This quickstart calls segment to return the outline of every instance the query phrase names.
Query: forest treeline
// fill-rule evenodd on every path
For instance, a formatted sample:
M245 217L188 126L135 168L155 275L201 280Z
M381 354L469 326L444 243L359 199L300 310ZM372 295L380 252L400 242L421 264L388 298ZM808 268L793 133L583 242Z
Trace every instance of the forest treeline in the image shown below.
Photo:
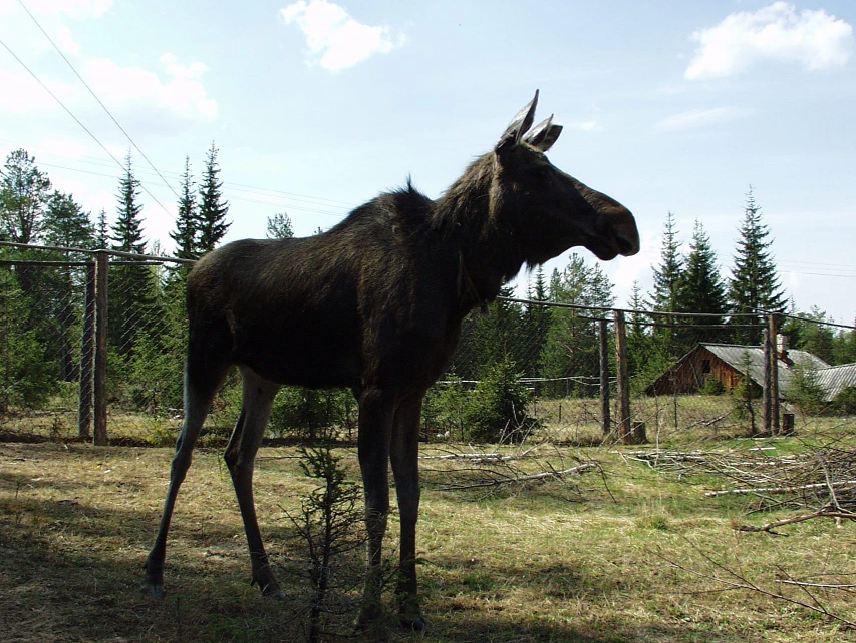
M596 397L599 374L599 318L612 319L608 309L616 306L641 311L703 313L707 316L655 316L638 311L628 315L628 352L634 387L638 391L699 342L760 345L763 335L761 310L796 313L809 320L828 321L822 310L796 311L780 283L772 251L771 233L749 188L732 265L726 271L710 244L702 222L697 220L684 253L672 212L667 214L651 291L646 293L635 282L629 302L617 303L613 285L598 263L573 252L565 266L547 275L541 267L530 273L525 304L501 299L491 304L487 315L477 310L465 320L461 343L443 386L428 396L425 415L457 409L476 435L492 422L490 413L512 415L526 397L520 378L535 378L539 395L555 397ZM48 405L58 396L72 394L77 378L89 254L67 251L26 250L5 246L0 247L0 413ZM109 271L108 358L108 395L115 408L153 415L174 413L182 408L182 372L186 338L185 281L190 266L181 263L138 261L114 256ZM115 213L86 213L71 195L55 189L32 155L21 149L10 152L0 173L0 240L90 250L102 248L133 253L163 255L161 244L145 237L140 185L128 154L117 184ZM194 259L220 245L230 226L216 148L212 142L198 181L187 157L178 192L178 214L171 234L177 259ZM353 405L345 393L287 389L279 397L272 422L273 429L298 426L312 433L332 423L351 426ZM807 350L832 365L856 362L856 333L786 317L780 328L792 347ZM271 238L293 236L293 228L286 212L269 216L266 233ZM223 406L236 411L237 392L223 392ZM549 307L546 302L576 303L581 309ZM511 297L516 293L507 286L501 294ZM476 389L465 397L466 385Z

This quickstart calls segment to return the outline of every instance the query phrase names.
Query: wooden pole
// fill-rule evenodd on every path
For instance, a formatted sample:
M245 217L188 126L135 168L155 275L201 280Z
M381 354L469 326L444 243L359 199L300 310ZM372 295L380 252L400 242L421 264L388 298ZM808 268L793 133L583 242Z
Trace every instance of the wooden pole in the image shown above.
M94 426L93 441L94 445L106 445L108 441L106 423L106 379L107 357L107 315L108 255L105 251L96 252L95 279L95 345L93 391Z
M770 314L768 331L772 347L771 376L771 423L772 433L776 435L780 434L779 384L778 355L778 329L777 318L775 314Z
M614 310L615 324L618 390L620 435L622 443L627 444L631 442L630 399L630 392L627 359L626 336L626 327L624 311L620 310Z
M602 432L604 437L608 436L611 430L610 405L609 380L608 347L608 321L605 319L599 319L600 360L600 393L602 420Z
M776 367L775 349L773 343L775 340L775 336L771 336L772 325L768 323L765 333L764 346L764 373L763 396L763 413L764 433L768 435L773 435L775 430L775 426L773 422L772 407L772 374ZM748 371L745 377L749 377Z
M86 276L85 293L79 376L79 399L78 422L79 438L83 441L89 441L91 437L92 414L93 372L95 324L95 263L89 263L86 267Z

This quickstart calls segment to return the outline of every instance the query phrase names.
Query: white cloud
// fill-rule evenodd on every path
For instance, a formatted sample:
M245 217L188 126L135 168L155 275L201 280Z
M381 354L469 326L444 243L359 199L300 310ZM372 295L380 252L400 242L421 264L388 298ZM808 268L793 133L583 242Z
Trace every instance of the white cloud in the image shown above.
M280 13L286 24L295 23L304 34L308 48L308 64L318 64L331 71L339 71L353 66L374 54L384 54L403 44L405 40L403 35L392 33L388 27L363 25L355 21L341 6L322 0L300 0L282 9Z
M755 12L740 12L731 14L716 26L694 32L691 39L699 43L693 59L685 71L684 77L691 80L729 76L742 72L759 62L772 61L798 64L808 70L821 70L843 65L849 60L854 46L853 29L851 25L822 10L804 10L798 13L794 4L779 1Z
M104 58L88 60L84 67L84 74L95 92L106 105L121 108L130 108L135 112L146 109L168 113L186 120L211 120L217 116L217 102L207 97L204 88L197 78L208 69L203 63L181 65L172 54L166 54L160 59L173 79L164 83L158 74L136 67L120 67L110 60Z
M713 124L725 122L744 117L750 113L750 111L733 107L719 107L715 108L691 110L663 118L654 125L654 129L661 131L673 131L686 130Z

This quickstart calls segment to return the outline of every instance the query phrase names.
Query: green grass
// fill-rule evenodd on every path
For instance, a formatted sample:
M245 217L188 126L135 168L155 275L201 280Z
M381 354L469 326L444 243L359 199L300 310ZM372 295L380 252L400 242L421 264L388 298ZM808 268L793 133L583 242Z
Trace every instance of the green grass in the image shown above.
M526 473L571 466L574 458L592 459L601 466L572 480L509 486L487 496L483 490L444 492L438 488L453 475L482 479L471 463L422 460L424 488L417 541L423 608L432 628L425 639L440 642L524 641L589 642L811 642L856 641L854 633L806 609L747 590L731 590L714 578L733 579L732 571L766 589L806 600L806 595L779 581L786 577L852 584L856 574L854 524L815 520L782 528L787 538L733 531L733 522L761 524L793 513L781 512L745 516L754 501L744 497L703 498L703 492L728 483L712 476L682 479L623 458L617 450L543 447L518 465ZM172 449L95 447L77 444L0 444L0 617L4 641L303 641L301 613L307 602L306 566L283 510L295 511L311 484L301 475L293 449L262 449L256 471L256 497L262 530L288 597L282 602L265 601L249 583L249 563L242 528L228 474L217 451L199 450L178 502L167 558L166 598L160 602L141 596L142 566L156 530ZM327 629L348 636L359 592L353 590L341 596L342 613L328 618ZM856 621L849 593L818 590L826 608ZM780 452L804 450L806 442L793 438L771 441ZM391 516L386 558L394 560L397 520ZM355 453L344 449L349 477L359 479ZM392 640L421 640L417 635L404 635L392 624ZM424 455L445 453L449 447L424 447ZM742 440L728 445L751 449L758 442Z

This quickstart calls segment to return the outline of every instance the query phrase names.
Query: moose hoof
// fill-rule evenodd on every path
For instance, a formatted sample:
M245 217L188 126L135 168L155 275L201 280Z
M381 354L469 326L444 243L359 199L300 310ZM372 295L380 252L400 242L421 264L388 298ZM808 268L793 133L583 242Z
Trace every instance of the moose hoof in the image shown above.
M140 589L143 594L159 600L163 599L164 595L164 587L162 583L154 583L146 582Z
M354 630L358 633L363 634L366 640L374 642L384 642L389 640L389 633L387 629L380 618L370 619L367 620L362 610L354 622Z
M426 621L420 616L414 619L407 618L403 616L400 619L400 623L403 629L407 631L422 632L427 631L428 627Z

